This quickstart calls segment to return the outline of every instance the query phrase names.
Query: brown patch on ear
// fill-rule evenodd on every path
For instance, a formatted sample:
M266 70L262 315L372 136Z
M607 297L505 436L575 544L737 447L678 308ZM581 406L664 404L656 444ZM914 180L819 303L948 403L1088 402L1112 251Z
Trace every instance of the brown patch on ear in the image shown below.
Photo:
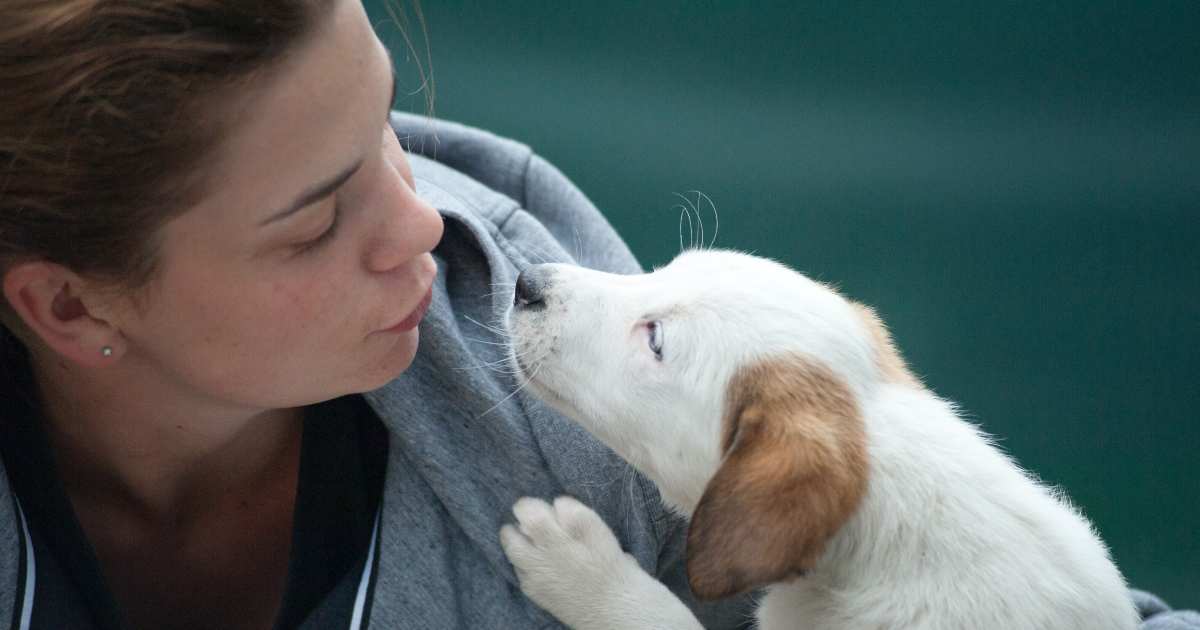
M871 307L855 302L850 302L871 335L876 355L876 361L885 380L892 383L910 385L920 388L924 386L909 369L895 345L887 328Z
M851 517L866 492L868 473L865 428L857 405L846 384L833 373L805 358L791 356L750 366L739 372L731 382L725 418L725 459L705 491L693 515L687 539L687 569L692 590L701 600L725 597L798 575L813 567L831 536Z

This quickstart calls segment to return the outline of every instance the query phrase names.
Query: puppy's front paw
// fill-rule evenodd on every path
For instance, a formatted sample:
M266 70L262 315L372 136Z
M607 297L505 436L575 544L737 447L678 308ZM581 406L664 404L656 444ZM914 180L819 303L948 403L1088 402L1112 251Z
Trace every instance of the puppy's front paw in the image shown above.
M537 604L571 626L578 628L593 626L610 606L605 600L620 588L630 571L641 572L635 560L623 552L611 530L595 512L573 498L564 496L549 504L539 499L522 498L513 507L517 525L505 525L500 532L502 547L514 567L522 589Z

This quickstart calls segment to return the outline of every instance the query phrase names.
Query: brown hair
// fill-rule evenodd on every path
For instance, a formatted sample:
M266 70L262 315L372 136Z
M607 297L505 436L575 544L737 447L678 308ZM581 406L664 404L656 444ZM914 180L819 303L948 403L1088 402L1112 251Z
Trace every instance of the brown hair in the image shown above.
M157 229L192 205L201 183L200 165L220 136L221 102L231 95L229 89L272 62L312 32L331 0L4 0L0 7L0 208L0 275L23 260L46 259L128 291L144 286L154 277ZM20 325L7 300L0 300L0 317L8 327Z

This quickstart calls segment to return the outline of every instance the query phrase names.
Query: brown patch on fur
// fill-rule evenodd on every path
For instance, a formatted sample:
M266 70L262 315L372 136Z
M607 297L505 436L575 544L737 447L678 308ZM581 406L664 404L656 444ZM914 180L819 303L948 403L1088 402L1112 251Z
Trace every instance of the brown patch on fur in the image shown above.
M725 419L725 459L706 489L692 518L687 540L687 568L692 591L703 600L726 597L805 572L813 566L823 552L827 541L852 515L866 492L868 473L865 428L858 406L846 384L829 370L803 357L789 356L746 367L735 376L730 386Z
M851 302L863 323L871 335L876 354L876 361L885 380L891 383L909 385L920 388L924 386L919 379L910 371L895 345L885 325L872 308L859 303Z

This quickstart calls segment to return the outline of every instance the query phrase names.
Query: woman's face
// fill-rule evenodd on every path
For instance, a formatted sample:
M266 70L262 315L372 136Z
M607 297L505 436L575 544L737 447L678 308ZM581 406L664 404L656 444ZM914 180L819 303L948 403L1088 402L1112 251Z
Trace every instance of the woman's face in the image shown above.
M199 204L163 227L159 272L141 309L128 308L119 325L127 347L122 359L145 361L174 386L195 395L246 406L273 408L297 406L381 386L411 365L418 343L417 319L426 305L437 268L430 252L442 236L442 221L434 209L416 197L407 160L386 122L394 83L389 57L372 30L359 0L339 0L313 36L250 84L250 93L232 109L225 135L210 164L207 194Z

